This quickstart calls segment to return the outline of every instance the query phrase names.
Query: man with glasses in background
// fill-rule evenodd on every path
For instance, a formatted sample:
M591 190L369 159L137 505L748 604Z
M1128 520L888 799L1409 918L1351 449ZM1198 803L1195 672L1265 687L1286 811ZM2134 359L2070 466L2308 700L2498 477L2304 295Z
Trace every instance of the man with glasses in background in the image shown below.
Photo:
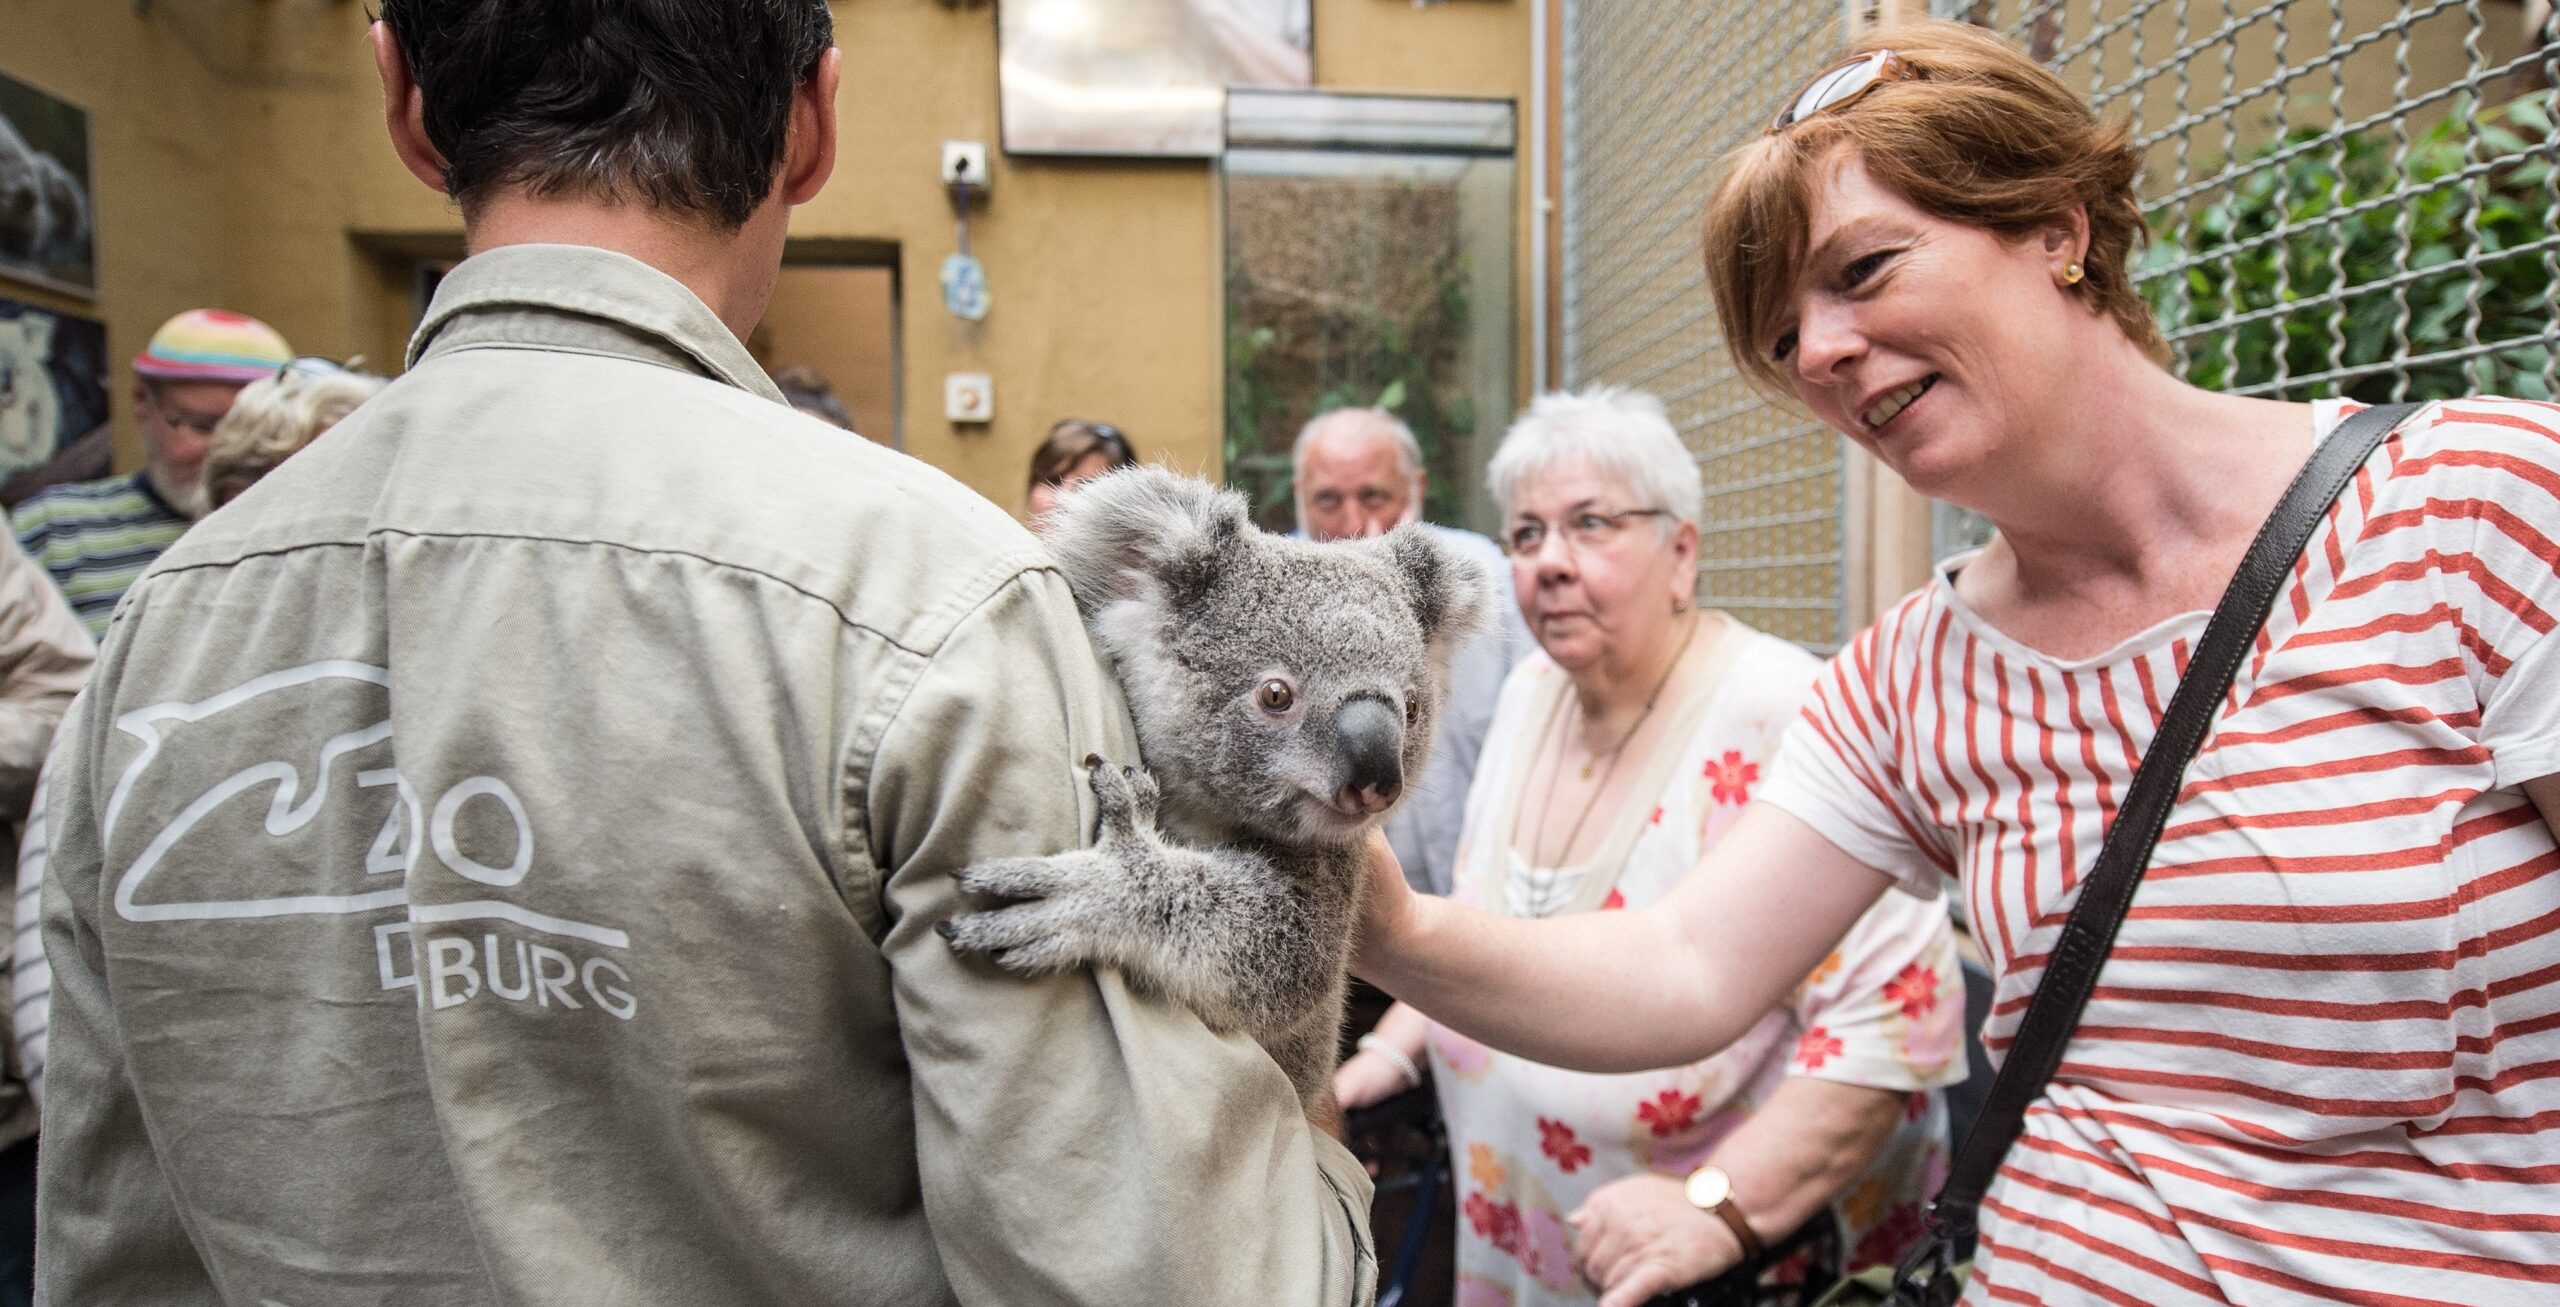
M1489 576L1508 575L1499 548L1482 535L1421 521L1428 477L1419 443L1408 426L1385 408L1339 408L1318 415L1304 426L1292 450L1294 496L1300 535L1319 542L1375 536L1411 522L1478 558ZM1511 668L1534 647L1515 604L1505 595L1496 601L1497 626L1460 644L1452 654L1450 692L1424 778L1383 828L1409 882L1419 892L1445 894L1449 888L1467 794L1499 691Z
M164 324L134 361L136 414L145 440L146 466L138 473L48 488L19 505L12 515L12 530L27 553L44 566L93 638L103 634L125 590L208 509L200 472L212 433L245 384L275 375L294 355L284 339L268 325L243 314L200 308L180 314Z

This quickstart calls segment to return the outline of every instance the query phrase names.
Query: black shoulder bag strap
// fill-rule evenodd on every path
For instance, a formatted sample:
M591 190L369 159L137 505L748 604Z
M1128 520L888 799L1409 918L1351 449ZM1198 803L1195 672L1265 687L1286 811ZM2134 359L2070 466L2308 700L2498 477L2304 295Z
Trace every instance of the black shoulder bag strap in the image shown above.
M1962 1288L1955 1267L1958 1246L1974 1233L1978 1207L2023 1126L2024 1115L2055 1074L2155 848L2188 766L2211 729L2217 710L2314 530L2370 454L2421 405L2403 404L2367 408L2343 420L2317 449L2257 535L2211 617L2063 928L1974 1127L1959 1148L1948 1179L1928 1208L1927 1233L1899 1267L1891 1300L1895 1307L1948 1307Z

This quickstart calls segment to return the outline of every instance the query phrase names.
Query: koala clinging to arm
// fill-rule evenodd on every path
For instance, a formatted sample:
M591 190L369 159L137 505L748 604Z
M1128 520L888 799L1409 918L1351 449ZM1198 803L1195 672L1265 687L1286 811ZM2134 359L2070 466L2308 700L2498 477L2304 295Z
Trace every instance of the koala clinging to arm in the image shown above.
M980 863L962 874L965 889L1015 902L942 924L955 946L1029 973L1080 965L1110 966L1196 1012L1214 1028L1248 1033L1269 1049L1309 1105L1325 1092L1336 1056L1349 946L1367 866L1366 843L1426 761L1452 648L1491 617L1491 580L1478 564L1410 526L1375 540L1318 544L1264 534L1251 523L1242 496L1155 468L1132 468L1089 482L1052 515L1044 542L1065 573L1092 634L1125 690L1146 771L1086 760L1101 812L1098 842L1089 850Z

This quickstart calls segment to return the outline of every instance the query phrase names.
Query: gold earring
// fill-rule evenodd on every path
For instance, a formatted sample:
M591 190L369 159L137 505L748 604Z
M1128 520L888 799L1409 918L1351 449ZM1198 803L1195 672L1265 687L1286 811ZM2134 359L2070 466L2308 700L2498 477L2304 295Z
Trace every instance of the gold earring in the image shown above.
M1690 605L1687 600L1675 598L1671 609L1675 615L1681 615L1689 611Z
M2062 281L2066 286L2075 285L2081 282L2085 276L2085 269L2081 263L2074 261L2066 266L2062 275Z

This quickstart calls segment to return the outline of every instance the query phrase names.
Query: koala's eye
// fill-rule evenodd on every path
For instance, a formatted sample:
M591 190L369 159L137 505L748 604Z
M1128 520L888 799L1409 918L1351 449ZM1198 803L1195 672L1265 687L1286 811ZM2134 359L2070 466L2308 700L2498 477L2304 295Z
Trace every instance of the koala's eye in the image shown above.
M1419 698L1414 696L1408 696L1405 705L1405 723L1409 728L1417 724L1419 713Z
M1295 691L1286 681L1275 678L1264 681L1256 692L1256 703L1263 711L1277 715L1288 711L1295 701Z

